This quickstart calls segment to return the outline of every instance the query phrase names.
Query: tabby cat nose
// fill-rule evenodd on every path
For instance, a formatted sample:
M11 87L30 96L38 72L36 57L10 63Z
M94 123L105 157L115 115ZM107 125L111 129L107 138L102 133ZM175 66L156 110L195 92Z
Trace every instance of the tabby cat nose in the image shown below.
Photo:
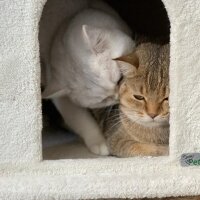
M153 119L158 115L154 113L149 113L149 116Z

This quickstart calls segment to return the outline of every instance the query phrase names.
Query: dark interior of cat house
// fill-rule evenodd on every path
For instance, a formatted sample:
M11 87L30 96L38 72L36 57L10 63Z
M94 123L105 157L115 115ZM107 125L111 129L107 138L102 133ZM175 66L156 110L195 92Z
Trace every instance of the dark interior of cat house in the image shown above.
M119 14L122 19L126 22L133 32L133 40L136 35L142 35L152 39L153 40L162 39L165 43L169 42L170 25L166 10L161 0L155 0L151 1L143 0L106 0L106 4L107 3ZM75 134L67 128L63 126L63 120L61 116L55 107L51 100L43 100L42 108L43 114L43 131L42 135L43 141L43 158L46 160L69 159L74 158L97 158L98 156L90 152L85 145L82 140ZM82 0L72 0L75 2L79 2ZM47 5L51 0L47 0ZM65 0L66 4L70 0ZM41 59L41 65L44 63ZM57 1L58 5L61 1Z

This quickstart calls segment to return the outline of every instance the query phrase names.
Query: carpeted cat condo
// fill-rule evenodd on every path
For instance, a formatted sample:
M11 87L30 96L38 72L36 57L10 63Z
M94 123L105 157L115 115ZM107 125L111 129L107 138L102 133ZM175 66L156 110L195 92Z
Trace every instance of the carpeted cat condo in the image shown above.
M181 166L180 160L183 153L200 153L200 25L200 0L163 0L170 20L171 26L170 40L171 46L170 81L171 92L170 97L170 107L171 111L170 124L170 156L154 158L148 157L124 159L114 158L72 159L48 161L42 161L41 134L42 125L41 118L40 69L38 35L38 25L45 0L5 0L0 2L0 200L39 199L47 200L52 199L82 199L115 198L163 197L170 196L200 195L200 163L198 156L187 156L183 158L182 163L185 167Z

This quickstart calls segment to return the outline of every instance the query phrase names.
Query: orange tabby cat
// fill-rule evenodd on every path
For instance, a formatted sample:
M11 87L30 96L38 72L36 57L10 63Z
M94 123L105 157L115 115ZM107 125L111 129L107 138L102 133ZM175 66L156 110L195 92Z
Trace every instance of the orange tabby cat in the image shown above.
M132 54L117 59L123 74L123 78L120 84L119 88L120 104L114 108L108 108L104 110L98 111L98 122L101 118L101 124L106 137L111 154L120 157L139 156L137 155L150 156L168 155L169 125L169 106L168 102L169 90L169 78L168 74L169 64L169 45L161 45L150 43L143 43L138 46Z

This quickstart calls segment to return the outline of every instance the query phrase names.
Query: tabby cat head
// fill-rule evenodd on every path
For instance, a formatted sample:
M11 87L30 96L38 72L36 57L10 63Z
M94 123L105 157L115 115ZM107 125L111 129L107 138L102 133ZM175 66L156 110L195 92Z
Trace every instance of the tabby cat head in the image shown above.
M120 88L119 92L120 96L120 108L123 113L132 121L136 123L140 124L144 126L151 127L163 126L168 125L169 117L169 105L168 101L169 91L169 45L161 45L149 43L143 43L137 47L135 51L129 55L117 59L123 75L124 77L120 84Z

